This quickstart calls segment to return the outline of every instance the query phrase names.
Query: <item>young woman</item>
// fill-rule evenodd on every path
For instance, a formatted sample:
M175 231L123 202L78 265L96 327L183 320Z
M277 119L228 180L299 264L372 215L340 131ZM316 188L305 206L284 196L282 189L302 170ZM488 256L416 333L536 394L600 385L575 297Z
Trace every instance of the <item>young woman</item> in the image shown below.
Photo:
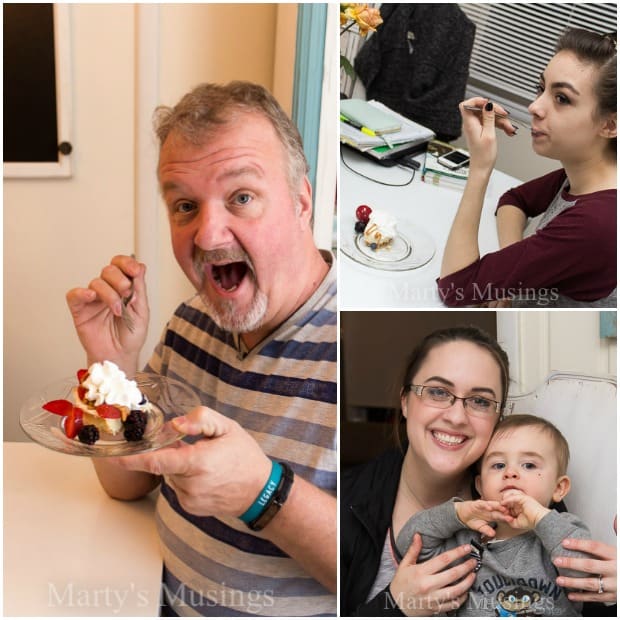
M444 502L455 496L473 498L471 467L483 453L506 402L509 380L508 357L495 340L475 327L442 329L427 336L414 351L406 370L401 390L401 404L408 441L403 450L389 452L369 463L342 473L340 491L341 519L341 573L340 596L342 616L428 615L448 611L462 605L475 579L475 559L468 559L469 546L458 547L424 563L415 564L422 544L418 535L402 560L396 557L394 540L409 517L419 511ZM564 558L566 567L597 574L589 578L571 580L569 586L585 591L578 600L614 601L616 588L615 548L593 541L579 541L566 547L589 552L597 558L589 569L574 558ZM599 595L599 574L603 580L605 592Z
M516 131L508 119L496 117L496 112L506 113L501 107L483 98L474 98L460 104L464 130L471 156L469 178L446 245L438 285L444 304L451 306L477 305L504 300L515 306L598 307L616 307L616 199L617 177L616 150L617 121L616 106L616 35L601 35L578 29L570 29L559 39L555 54L541 75L535 101L530 105L532 146L536 154L558 160L563 168L507 192L499 201L497 220L500 250L480 257L478 245L478 230L485 192L495 163L497 148L495 126L510 136ZM534 234L523 238L527 219L542 215ZM465 109L472 106L482 108L482 113Z

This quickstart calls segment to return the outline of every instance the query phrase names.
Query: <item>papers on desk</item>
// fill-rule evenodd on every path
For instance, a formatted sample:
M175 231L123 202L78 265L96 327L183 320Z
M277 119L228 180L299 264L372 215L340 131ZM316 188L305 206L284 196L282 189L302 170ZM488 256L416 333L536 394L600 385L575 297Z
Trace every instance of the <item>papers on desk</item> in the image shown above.
M384 110L368 101L357 99L346 99L340 101L340 114L353 122L350 124L359 128L363 127L369 130L375 135L379 136L385 134L398 132L401 128L401 123L397 117L390 111Z
M428 143L422 175L422 180L427 183L451 188L461 190L464 188L468 177L469 169L468 165L454 170L446 167L438 162L438 158L455 149L454 146L437 140L433 140Z
M410 150L416 146L423 144L433 139L435 135L433 131L400 115L378 101L372 100L367 103L383 112L393 115L401 126L399 131L380 136L371 136L341 120L340 125L340 141L379 160L391 158L398 154Z

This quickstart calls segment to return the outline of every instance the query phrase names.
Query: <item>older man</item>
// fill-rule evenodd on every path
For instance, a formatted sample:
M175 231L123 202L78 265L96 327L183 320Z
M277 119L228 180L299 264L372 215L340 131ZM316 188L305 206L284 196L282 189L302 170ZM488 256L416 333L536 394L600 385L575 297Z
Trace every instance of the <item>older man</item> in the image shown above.
M172 614L293 616L335 613L336 555L336 282L332 254L317 250L311 230L312 202L306 162L298 132L276 102L261 86L235 81L225 86L207 84L197 87L172 108L159 109L156 131L160 140L159 181L168 212L175 257L199 294L177 309L149 363L148 370L187 381L196 388L204 405L173 424L193 440L155 452L114 460L94 460L102 486L114 498L132 500L162 484L156 512L164 556L164 600ZM130 374L136 371L147 328L148 314L143 265L129 256L117 256L88 287L70 290L66 298L89 362L110 359ZM134 291L127 309L134 323L132 331L123 320L122 298Z

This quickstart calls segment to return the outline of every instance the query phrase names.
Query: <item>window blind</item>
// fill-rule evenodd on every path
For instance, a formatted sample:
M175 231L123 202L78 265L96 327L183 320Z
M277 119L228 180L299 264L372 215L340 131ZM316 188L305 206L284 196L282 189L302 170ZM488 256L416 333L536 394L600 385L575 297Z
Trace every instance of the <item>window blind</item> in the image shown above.
M340 35L340 54L344 56L353 64L355 58L359 50L365 41L359 34L359 30L356 24L353 27ZM341 66L340 73L341 93L345 94L351 98L357 80L357 76L348 76Z
M462 10L476 25L476 33L470 64L470 74L467 91L469 96L481 96L490 97L510 110L513 117L523 120L530 119L526 108L533 99L540 74L553 54L556 42L564 30L569 27L582 28L603 34L617 30L617 5L610 3L543 3L458 3Z
M346 27L340 26L340 54L346 57L352 65L359 50L365 42L366 38L360 36L358 24L354 24L352 27L345 29ZM357 76L349 77L341 67L340 74L340 91L348 97L359 96L354 92L357 81ZM381 3L368 3L368 7L380 9ZM368 32L367 37L373 36L373 32Z

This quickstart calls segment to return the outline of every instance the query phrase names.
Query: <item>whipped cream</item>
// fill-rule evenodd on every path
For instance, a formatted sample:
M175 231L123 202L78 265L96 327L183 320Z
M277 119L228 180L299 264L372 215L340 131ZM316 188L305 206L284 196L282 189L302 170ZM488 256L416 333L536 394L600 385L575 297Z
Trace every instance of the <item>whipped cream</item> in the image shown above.
M373 210L371 214L368 222L364 231L364 237L367 244L376 243L380 245L387 243L393 239L396 235L397 225L397 221L395 217L388 213L378 210Z
M126 374L114 363L107 360L102 363L97 362L91 365L88 370L88 375L81 384L86 390L85 398L96 406L106 403L112 405L125 406L131 409L138 409L143 397L135 381L127 379Z

